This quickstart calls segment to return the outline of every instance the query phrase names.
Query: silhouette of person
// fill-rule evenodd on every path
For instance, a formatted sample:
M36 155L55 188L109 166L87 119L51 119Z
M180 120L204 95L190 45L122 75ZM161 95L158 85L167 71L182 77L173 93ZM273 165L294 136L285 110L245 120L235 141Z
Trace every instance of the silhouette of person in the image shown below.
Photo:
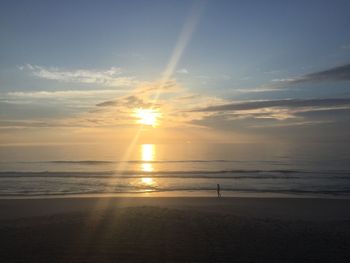
M217 184L217 197L220 198L221 197L221 193L220 190L221 192L220 184Z

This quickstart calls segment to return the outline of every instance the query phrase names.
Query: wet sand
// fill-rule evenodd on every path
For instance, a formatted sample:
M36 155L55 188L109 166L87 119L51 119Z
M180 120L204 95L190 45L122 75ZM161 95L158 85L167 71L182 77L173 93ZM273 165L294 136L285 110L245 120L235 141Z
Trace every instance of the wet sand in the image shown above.
M197 197L173 198L117 198L75 198L16 200L0 200L0 262L350 262L350 201L333 199L271 198L201 198Z

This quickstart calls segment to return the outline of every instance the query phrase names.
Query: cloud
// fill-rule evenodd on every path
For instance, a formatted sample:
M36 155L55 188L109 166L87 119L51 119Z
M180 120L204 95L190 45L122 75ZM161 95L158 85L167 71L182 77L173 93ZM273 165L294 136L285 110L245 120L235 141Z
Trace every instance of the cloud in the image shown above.
M0 103L10 104L17 105L32 105L32 107L39 106L56 106L59 110L59 107L65 108L86 110L100 101L107 100L108 98L122 96L126 92L123 90L112 90L109 89L105 90L65 90L47 91L43 90L39 91L22 91L6 92L0 93Z
M36 119L42 125L43 120L48 126L69 127L75 126L80 127L133 126L137 125L135 114L135 109L140 108L153 108L158 110L163 113L166 118L162 123L162 127L183 127L194 125L190 122L195 119L200 119L202 115L206 115L206 113L187 113L183 111L200 105L204 107L215 104L222 103L224 100L191 93L184 89L174 80L169 80L164 82L158 81L144 83L130 90L125 89L81 90L62 90L16 91L0 93L0 117L3 119L21 120L31 118ZM31 126L17 123L12 123L13 127L28 127ZM160 90L160 97L155 96ZM11 126L8 122L5 126Z
M116 106L120 103L116 100L109 100L111 101L106 101L96 104L97 107L105 107Z
M200 119L209 113L196 113L187 111L194 107L205 107L207 106L225 102L227 100L191 93L183 88L174 80L169 80L164 83L160 81L151 82L140 86L124 95L117 98L109 99L96 104L97 108L91 112L89 118L102 119L106 122L111 123L119 123L131 125L135 125L136 123L135 119L132 119L135 114L135 109L140 108L151 108L161 112L164 117L161 121L161 127L186 127L195 125L191 121ZM160 89L161 94L159 97L155 96Z
M35 76L43 79L74 83L92 84L96 84L108 87L129 87L134 86L140 84L134 77L126 76L121 75L122 72L120 68L115 67L111 67L110 69L100 71L96 70L78 69L69 71L56 68L47 68L42 66L27 64L18 68L21 70L26 70L30 72Z
M30 91L26 92L24 91L6 92L0 93L0 119L5 117L8 118L18 118L22 119L30 116L32 118L36 117L40 119L42 117L60 118L63 116L67 117L89 111L94 108L94 105L100 101L106 100L109 98L115 98L124 94L124 91L118 90L75 90L53 91L45 91Z
M296 80L296 78L278 78L270 80L273 82L277 82L288 83L292 82Z
M274 91L285 90L289 86L298 84L309 83L335 82L346 81L350 81L350 63L345 65L331 68L326 70L314 72L309 74L307 74L300 76L294 77L276 78L272 79L270 83L264 84L252 89L239 89L235 91L243 93L248 93L269 92Z
M270 71L265 71L262 73L267 74L277 74L283 72L283 70L268 70Z
M0 129L16 129L33 128L37 128L50 127L53 126L48 123L48 122L37 120L0 120Z
M160 93L178 93L183 91L183 90L174 79L169 79L171 80L161 81L155 81L141 84L132 92L135 94L141 94L149 96Z
M334 107L348 105L350 106L350 98L338 98L330 99L326 98L324 99L293 99L273 100L255 101L251 101L239 103L235 103L227 104L212 106L204 108L192 110L192 111L197 112L207 112L228 111L232 111L253 110L260 109L277 107L286 108L314 107Z
M155 107L159 106L155 97L158 92L169 95L170 94L175 94L182 93L183 89L179 86L175 80L169 80L165 82L158 81L146 83L139 86L125 95L121 96L116 99L104 101L95 105L101 107L115 107L117 106L131 108L144 107Z
M336 99L284 100L262 101L249 101L232 104L223 104L212 107L206 107L205 110L214 110L212 111L194 112L206 114L197 119L192 121L195 124L231 134L235 133L257 136L261 136L263 141L270 140L292 141L295 140L298 142L305 141L341 141L345 139L349 141L347 132L350 126L350 98L348 99Z
M321 82L342 81L346 81L350 80L350 64L346 64L346 65L336 67L326 70L316 72L304 75L300 77L293 78L275 79L271 80L274 82L282 83L287 84L294 84L312 82Z
M183 68L178 70L177 69L176 73L181 74L189 74L189 71L185 68Z
M155 107L159 106L155 104L150 101L149 102L145 102L145 100L134 95L130 95L132 96L127 96L114 100L106 101L96 104L96 106L101 107L114 107L118 106L127 108L131 109L138 108L146 108Z
M235 130L244 130L250 127L268 125L272 126L276 124L281 125L300 126L315 123L329 122L331 117L325 115L327 110L350 109L350 98L291 99L269 100L230 102L224 99L191 93L178 84L175 79L167 79L166 81L140 82L131 89L76 90L16 92L9 92L0 98L5 103L11 102L20 103L32 103L28 106L23 106L23 109L37 105L41 109L48 106L59 109L63 120L51 122L47 125L66 126L103 127L132 126L136 125L134 110L138 108L154 108L163 113L162 127L187 127L193 125L197 127L207 127L217 129L225 128ZM107 86L111 85L112 81L121 77L121 69L113 68L103 71L80 70L70 71L65 71L57 69L47 69L39 66L27 65L21 70L28 70L37 76L44 78L67 82L95 83L102 83ZM350 64L305 75L301 77L275 80L273 88L266 87L244 90L237 90L237 92L263 92L272 91L284 87L281 83L288 84L317 81L332 80L349 80ZM7 114L8 118L13 117L23 118L26 116L24 110L15 114ZM51 116L40 115L39 121ZM33 123L33 125L46 125L45 123ZM17 123L13 123L13 126L22 126ZM324 111L324 115L317 112ZM317 116L327 116L322 118Z
M2 97L11 98L34 98L38 99L53 98L78 98L76 97L83 98L87 98L99 96L103 95L110 96L117 95L123 93L123 91L117 90L62 90L50 91L46 91L42 90L44 91L31 91L27 92L21 91L16 91L12 92L2 93Z
M236 89L233 91L240 93L257 93L268 92L272 92L282 90L282 88L277 88L269 87L271 88L265 87L267 88L256 88L248 89L250 88L246 89Z
M253 128L276 128L287 127L300 126L304 126L319 125L333 123L332 121L296 121L298 122L282 123L277 123L271 124L265 125L267 124L261 125L253 125L249 127Z

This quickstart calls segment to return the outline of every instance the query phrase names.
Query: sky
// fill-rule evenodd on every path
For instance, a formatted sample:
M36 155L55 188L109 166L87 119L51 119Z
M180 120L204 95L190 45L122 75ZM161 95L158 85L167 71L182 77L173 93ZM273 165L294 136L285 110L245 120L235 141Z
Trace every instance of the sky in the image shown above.
M350 2L346 0L312 1L183 1L179 0L79 1L4 1L0 5L0 144L119 142L138 138L142 141L155 143L160 142L331 142L350 143L350 30ZM141 108L156 113L157 125L144 125L137 113Z

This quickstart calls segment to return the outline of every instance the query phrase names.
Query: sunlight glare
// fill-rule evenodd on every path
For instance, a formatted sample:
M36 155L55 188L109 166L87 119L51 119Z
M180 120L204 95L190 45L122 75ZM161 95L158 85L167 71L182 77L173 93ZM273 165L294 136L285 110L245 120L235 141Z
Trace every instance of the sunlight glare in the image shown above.
M136 121L140 124L147 125L154 127L159 125L159 121L158 120L161 115L157 110L151 109L144 109L140 108L135 110L135 114L138 119L138 121Z

